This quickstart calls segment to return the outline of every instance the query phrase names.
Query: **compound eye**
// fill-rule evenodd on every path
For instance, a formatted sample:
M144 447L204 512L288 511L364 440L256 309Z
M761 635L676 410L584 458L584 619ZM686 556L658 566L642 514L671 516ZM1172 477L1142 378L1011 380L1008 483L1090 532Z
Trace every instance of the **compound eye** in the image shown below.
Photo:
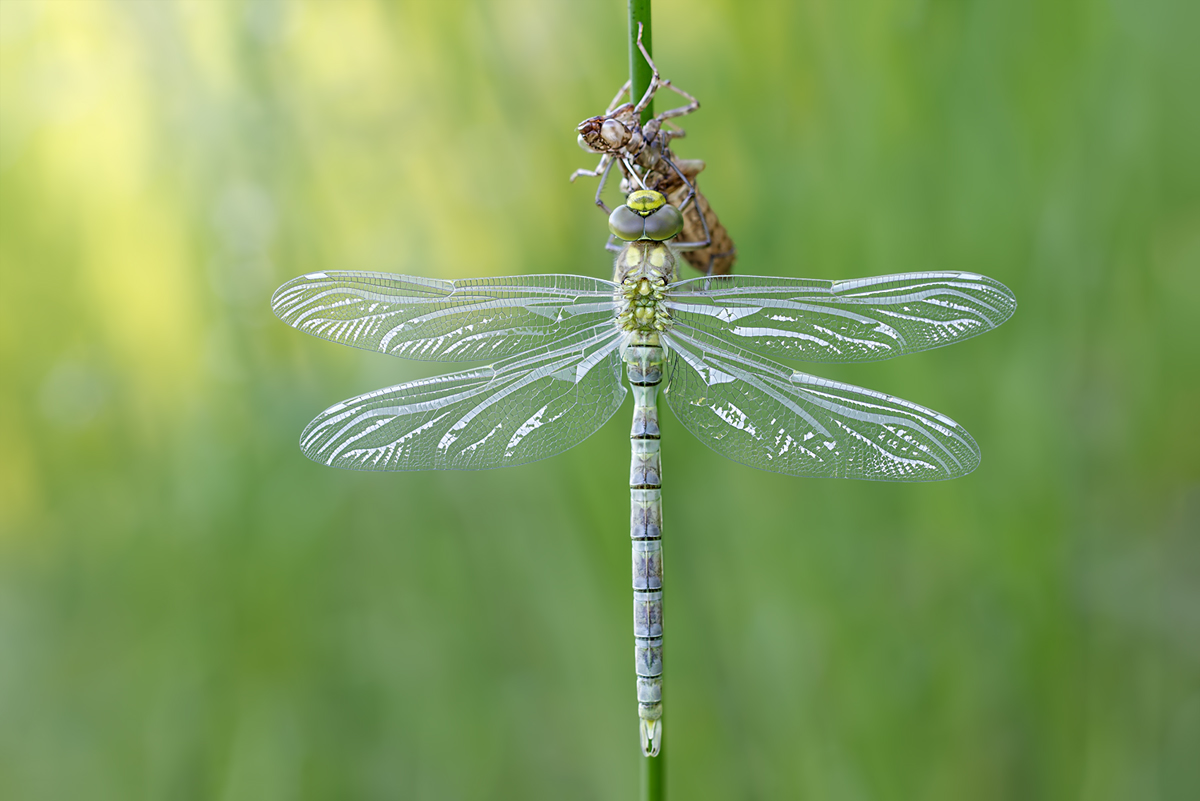
M624 127L618 122L609 118L602 124L600 133L602 138L610 145L614 147L620 147L624 142L627 133Z
M623 205L618 207L609 215L609 227L614 236L626 241L634 241L642 238L646 228L647 221L627 206Z
M674 206L668 204L663 206L645 218L644 234L646 238L656 241L665 241L677 236L683 229L683 218L681 212Z

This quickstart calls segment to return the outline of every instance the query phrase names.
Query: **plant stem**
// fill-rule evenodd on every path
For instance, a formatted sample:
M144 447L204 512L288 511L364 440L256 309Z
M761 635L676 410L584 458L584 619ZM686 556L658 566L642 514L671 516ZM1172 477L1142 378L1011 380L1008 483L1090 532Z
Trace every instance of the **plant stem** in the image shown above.
M641 26L641 41L647 52L653 56L651 17L651 0L628 0L629 26L630 100L636 104L651 84L653 72L638 48L639 22ZM643 757L641 768L641 801L663 801L665 797L665 737L657 757ZM653 117L653 101L643 110L641 120L643 124Z
M665 728L664 730L664 739L658 755L654 757L643 757L641 769L641 801L663 801L665 797Z
M636 103L650 86L652 71L637 47L638 25L642 23L642 42L647 52L653 56L651 17L651 0L628 0L629 18L629 48L631 91L631 102ZM643 124L653 117L653 101L643 110L641 120Z

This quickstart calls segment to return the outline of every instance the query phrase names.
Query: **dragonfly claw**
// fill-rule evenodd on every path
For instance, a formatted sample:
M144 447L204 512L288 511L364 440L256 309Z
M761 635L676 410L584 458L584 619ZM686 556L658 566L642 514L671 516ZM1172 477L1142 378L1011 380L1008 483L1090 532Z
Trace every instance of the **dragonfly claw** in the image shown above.
M653 757L659 754L662 739L663 725L661 719L648 720L644 716L640 721L640 742L644 756Z

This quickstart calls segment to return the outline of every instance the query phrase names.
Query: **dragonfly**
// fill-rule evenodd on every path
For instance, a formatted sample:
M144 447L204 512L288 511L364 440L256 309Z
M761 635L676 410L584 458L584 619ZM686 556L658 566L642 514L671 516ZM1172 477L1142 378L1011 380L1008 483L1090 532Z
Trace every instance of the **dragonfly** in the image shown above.
M611 213L601 197L613 166L619 163L623 176L621 188L623 196L638 188L658 190L684 214L683 241L676 241L675 247L693 267L708 275L730 274L736 257L736 248L727 231L696 184L696 178L706 165L701 159L677 159L669 146L672 139L685 137L686 133L669 121L700 109L695 97L661 77L656 65L642 42L643 27L640 22L636 44L652 72L651 80L641 99L634 104L630 81L626 81L602 115L586 119L577 126L578 142L585 151L602 155L594 170L578 169L569 177L572 182L579 176L600 177L594 202L607 214ZM659 90L668 87L687 101L687 105L664 111L642 126L641 117ZM621 103L628 93L630 102Z
M745 465L785 475L927 482L967 475L980 463L980 449L965 429L948 417L904 399L797 371L773 359L855 363L885 359L948 345L993 329L1011 317L1017 303L1011 291L990 277L967 272L921 272L838 281L736 275L681 279L672 240L683 230L682 213L654 190L636 190L609 216L610 231L625 244L615 259L612 281L570 274L448 280L367 272L315 272L283 284L272 297L272 309L286 324L323 339L404 358L448 362L492 361L488 365L371 391L328 407L305 428L299 444L306 457L333 467L377 471L492 468L525 464L564 452L600 429L626 399L623 370L633 397L630 482L636 684L641 751L657 756L662 742L663 534L661 440L657 406L659 388L681 425L715 451Z

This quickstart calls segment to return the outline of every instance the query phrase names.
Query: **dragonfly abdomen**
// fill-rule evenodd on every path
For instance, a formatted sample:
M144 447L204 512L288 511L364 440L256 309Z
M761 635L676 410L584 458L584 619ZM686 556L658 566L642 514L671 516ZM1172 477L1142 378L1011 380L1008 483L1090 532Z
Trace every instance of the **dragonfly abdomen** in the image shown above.
M634 601L635 668L636 672L640 741L645 756L656 756L661 746L662 728L662 647L663 639L662 577L661 436L657 417L656 396L662 379L665 356L657 335L634 333L623 354L634 399L634 409L631 433L631 466L630 470L632 565Z

